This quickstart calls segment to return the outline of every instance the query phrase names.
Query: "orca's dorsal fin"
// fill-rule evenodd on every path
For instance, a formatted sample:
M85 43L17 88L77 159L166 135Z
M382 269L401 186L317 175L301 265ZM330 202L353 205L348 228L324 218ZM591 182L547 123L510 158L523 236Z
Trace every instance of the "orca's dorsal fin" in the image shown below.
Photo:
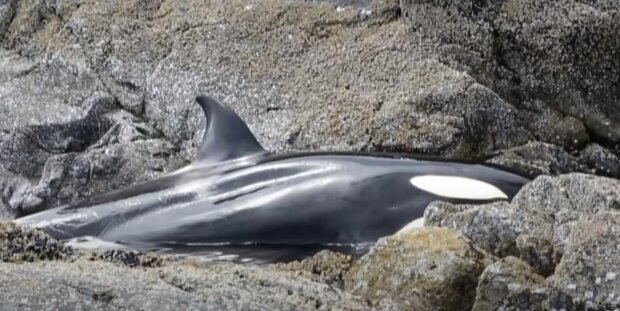
M199 148L195 162L205 162L209 165L267 152L259 143L246 124L233 110L227 107L217 100L208 96L198 96L196 100L203 110L206 116L206 127L201 146Z

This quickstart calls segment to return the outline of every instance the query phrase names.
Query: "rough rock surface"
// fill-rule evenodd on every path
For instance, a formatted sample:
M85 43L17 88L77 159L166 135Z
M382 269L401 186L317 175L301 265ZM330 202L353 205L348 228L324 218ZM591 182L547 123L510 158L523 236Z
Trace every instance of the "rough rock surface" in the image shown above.
M594 170L598 173L617 176L615 143L618 137L618 37L617 8L610 1L587 5L564 0L539 10L534 2L523 0L485 2L397 1L287 1L271 0L249 5L243 1L104 1L53 1L5 1L0 4L0 112L0 178L2 210L7 214L26 214L79 198L132 184L179 167L191 160L202 132L203 117L193 98L203 92L225 100L245 118L260 140L269 150L312 149L397 150L468 159L486 159L505 149L518 150L504 155L499 162L518 165L535 161L533 174ZM89 104L99 101L115 103L114 111L88 117ZM551 144L545 151L525 145L531 139ZM598 142L596 149L580 152L591 141Z
M510 255L518 257L532 265L537 272L544 275L550 275L561 257L554 242L563 230L562 226L585 216L603 212L620 211L620 181L614 179L578 173L573 173L556 177L542 176L525 186L510 203L495 203L474 206L435 202L425 211L425 224L459 230L478 245L495 255L502 257Z
M383 299L394 303L402 310L459 310L471 308L474 302L475 290L479 276L492 259L483 251L479 250L466 237L444 228L428 228L406 231L380 240L372 250L352 266L345 276L345 288L367 299L374 304L379 304Z
M556 256L560 258L554 274L548 281L555 290L549 294L549 307L557 309L603 309L613 305L617 309L620 305L620 249L619 245L620 237L620 211L604 212L591 215L569 223L561 231L563 236L556 236L554 248L562 250Z
M423 244L391 236L360 261L327 252L297 263L263 269L230 265L204 267L166 261L156 256L119 251L76 256L71 249L35 231L23 231L4 223L0 225L0 259L17 263L1 263L1 308L132 309L166 308L207 309L369 309L362 299L370 299L378 309L400 309L412 306L462 310L464 306L444 296L464 298L468 306L473 305L478 277L489 261L475 260L478 247L498 257L516 256L532 267L509 258L484 270L476 297L491 308L528 306L571 310L618 304L617 238L618 182L574 172L620 177L620 8L615 0L561 0L543 5L534 0L469 1L405 0L268 1L124 0L94 1L80 0L32 1L0 0L0 218L10 218L140 182L181 167L192 160L205 120L193 97L199 94L215 95L238 111L267 150L278 151L305 149L384 150L405 151L506 164L534 175L569 174L558 178L541 177L523 190L513 202L470 207L436 203L428 210L426 223L460 231L468 240L450 231L424 229L455 243L444 245L429 241L425 252L417 252ZM505 301L479 294L488 284L506 284ZM533 271L547 277L545 294ZM394 283L366 282L370 277Z
M344 288L344 282L343 278L346 271L350 269L353 263L353 258L350 256L334 252L327 250L319 252L313 256L299 261L292 262L285 264L276 264L275 267L286 271L293 271L333 286L340 288Z
M520 145L526 143L530 137L515 107L505 102L496 94L489 89L477 83L467 74L453 70L436 61L426 60L413 64L412 75L405 80L409 88L416 90L414 94L403 94L401 98L389 99L381 105L375 113L370 132L370 141L372 149L392 150L434 154L458 158L483 158L495 151Z
M4 188L1 194L4 207L11 214L27 214L61 204L77 198L99 194L157 176L175 161L176 148L161 137L157 130L123 110L118 109L116 100L110 94L103 92L94 92L81 103L86 111L83 116L67 123L51 123L15 127L0 134L0 162L5 174L0 174L0 184Z
M425 224L446 227L460 231L477 245L499 257L516 256L528 264L527 273L519 272L513 269L525 269L524 264L513 259L490 266L479 285L476 306L479 310L495 309L503 307L521 310L532 308L562 310L600 309L620 306L620 282L616 277L620 261L618 244L620 228L620 180L577 173L557 177L541 176L523 188L511 203L498 203L472 206L435 202L425 212ZM544 283L541 276L535 277L538 281L519 285L501 295L487 292L496 277L501 277L500 282L513 282L533 273L549 276ZM502 281L508 275L509 279Z
M593 173L603 175L605 175L616 178L620 178L620 158L608 150L604 148L597 144L591 144L581 152L580 157L581 161L594 169Z
M614 211L620 211L620 180L579 173L573 173L556 177L546 176L539 177L524 187L514 198L512 203L522 211L535 216L540 217L558 226L567 222L579 219L584 216L601 212Z
M531 142L524 145L499 151L497 155L487 161L487 162L501 165L519 170L532 176L545 175L555 175L576 172L586 172L589 168L576 158L558 146L540 142ZM595 162L595 165L603 165L604 161Z
M453 229L460 229L463 234L474 241L480 247L499 257L512 256L519 256L520 250L515 242L517 238L526 233L531 232L537 223L533 222L522 213L505 202L500 202L484 205L456 205L444 202L437 201L430 204L425 213L425 225L445 227Z
M91 308L97 310L131 310L142 309L175 310L181 307L191 310L254 310L258 309L299 310L367 310L368 306L360 299L322 280L313 280L306 267L313 266L314 271L325 270L321 275L329 281L342 277L328 274L339 269L331 264L337 261L350 263L350 257L324 252L304 261L305 267L291 266L287 268L234 265L229 263L205 265L191 260L172 260L155 255L122 250L95 252L73 249L37 230L25 230L11 223L0 222L0 262L0 272L3 276L0 286L0 309L76 309ZM345 263L339 274L349 268ZM388 305L384 305L384 309L394 309Z
M61 262L39 262L24 264L0 264L0 272L3 276L3 281L0 285L0 309L16 309L29 308L33 310L52 309L139 310L148 309L169 310L274 310L367 310L367 306L359 299L325 284L315 282L278 271L246 266L217 265L205 267L199 267L188 264L167 265L159 268L149 268L141 269L129 268L101 261L87 261L79 260L73 263Z
M10 222L0 222L0 262L14 262L62 259L70 259L73 255L73 250L59 242L51 238L46 234L38 230L24 230Z
M573 148L587 142L588 138L613 146L620 141L620 53L619 22L620 8L614 0L592 1L562 0L546 4L533 0L472 1L446 1L401 0L401 8L404 17L414 32L414 37L432 38L442 43L439 48L443 60L466 70L509 102L531 113L528 122L539 140Z
M514 257L509 256L488 266L484 271L480 277L480 281L478 285L475 303L472 309L476 311L491 310L544 310L543 305L546 298L546 289L544 286L545 279L533 271L529 265Z

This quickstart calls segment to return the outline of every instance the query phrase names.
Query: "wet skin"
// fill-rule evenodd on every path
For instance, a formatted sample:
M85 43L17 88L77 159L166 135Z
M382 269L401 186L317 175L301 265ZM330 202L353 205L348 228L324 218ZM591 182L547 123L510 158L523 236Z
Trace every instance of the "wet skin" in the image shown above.
M402 154L333 152L278 154L268 153L260 146L245 124L234 112L213 99L199 96L198 100L207 115L207 129L196 161L188 167L145 183L18 219L17 223L39 227L57 239L91 236L107 241L133 245L205 244L215 243L242 244L246 243L294 245L345 244L372 242L383 236L393 234L409 223L422 217L429 202L437 200L459 203L482 203L512 198L530 179L502 168L483 164L420 158ZM448 197L420 189L410 182L413 177L426 175L451 177L456 176L483 182L500 190L506 197Z

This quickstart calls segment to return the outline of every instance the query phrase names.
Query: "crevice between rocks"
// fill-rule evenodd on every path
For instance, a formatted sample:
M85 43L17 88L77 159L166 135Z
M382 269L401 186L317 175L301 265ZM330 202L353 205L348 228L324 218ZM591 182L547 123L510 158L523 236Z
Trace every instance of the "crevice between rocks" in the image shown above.
M106 92L111 95L116 103L118 103L118 108L130 114L139 120L148 124L148 120L144 118L144 113L146 97L146 90L143 95L140 112L137 112L125 109L120 100L114 93L109 86L104 80L99 72L91 64L89 68ZM88 62L95 58L86 51L84 42L79 35L75 33L71 27L67 27L67 21L60 15L56 13L55 8L48 8L48 9L52 15L56 16L62 23L64 28L68 29L69 33L79 44L79 50ZM156 127L152 127L157 133L159 137L153 137L163 139L178 148L179 147L170 140L161 130ZM129 81L114 81L122 87L128 87L131 89L139 88L140 87Z

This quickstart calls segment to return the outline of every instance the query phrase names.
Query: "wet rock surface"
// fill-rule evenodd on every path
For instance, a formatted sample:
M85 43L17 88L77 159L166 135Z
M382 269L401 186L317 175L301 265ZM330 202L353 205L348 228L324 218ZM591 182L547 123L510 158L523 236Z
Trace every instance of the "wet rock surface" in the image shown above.
M618 308L620 301L618 242L619 184L615 179L594 176L620 177L620 18L616 0L590 1L563 0L543 5L533 0L473 1L303 1L299 0L239 1L0 1L0 219L9 219L147 180L188 164L193 158L204 127L204 116L193 100L198 93L220 98L241 114L259 140L268 150L349 150L402 151L503 164L539 177L510 202L479 205L455 205L435 201L426 212L426 228L386 238L361 260L325 251L300 262L265 267L197 264L128 251L82 253L39 232L20 229L6 222L0 223L1 309L183 309L398 310L410 307L447 310L486 310Z

